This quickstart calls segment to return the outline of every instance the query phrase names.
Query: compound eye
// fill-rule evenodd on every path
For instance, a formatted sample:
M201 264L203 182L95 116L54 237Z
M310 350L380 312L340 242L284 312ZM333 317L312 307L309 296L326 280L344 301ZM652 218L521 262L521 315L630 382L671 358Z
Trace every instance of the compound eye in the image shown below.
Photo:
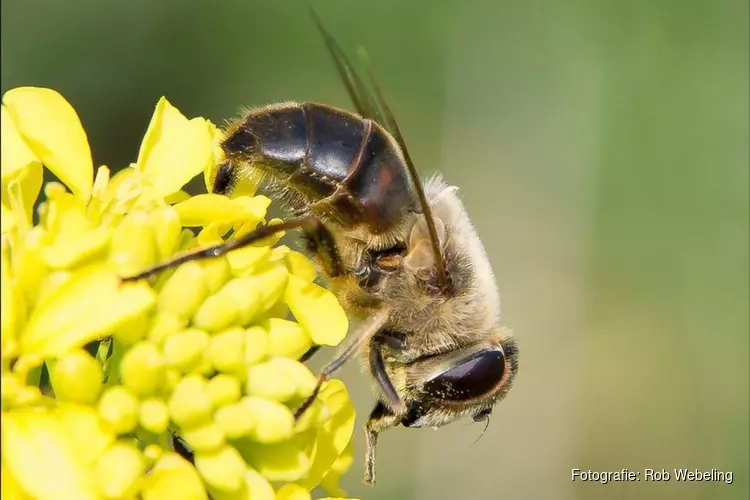
M460 360L455 364L426 382L423 389L431 396L445 400L460 401L469 400L487 395L495 391L503 379L506 369L505 356L503 350L499 348L481 350L467 358Z

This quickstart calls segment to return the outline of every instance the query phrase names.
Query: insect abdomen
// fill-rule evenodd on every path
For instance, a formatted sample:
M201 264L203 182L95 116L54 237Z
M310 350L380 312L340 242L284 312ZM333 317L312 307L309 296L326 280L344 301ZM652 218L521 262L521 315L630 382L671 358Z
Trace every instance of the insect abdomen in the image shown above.
M403 214L404 209L414 205L414 196L400 151L384 130L372 122L351 113L316 103L286 103L253 111L229 131L222 145L229 162L220 168L214 182L214 193L225 194L230 191L238 172L235 164L244 163L260 170L278 183L294 191L300 197L294 208L305 209L315 204L315 208L345 225L365 223L376 233L390 228Z

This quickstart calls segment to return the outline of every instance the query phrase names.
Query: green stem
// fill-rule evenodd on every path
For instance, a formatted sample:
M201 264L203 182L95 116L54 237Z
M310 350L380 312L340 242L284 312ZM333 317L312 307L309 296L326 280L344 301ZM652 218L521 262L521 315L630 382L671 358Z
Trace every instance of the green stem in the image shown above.
M31 368L26 378L26 384L33 386L39 386L44 364Z
M125 350L124 346L120 342L113 338L111 346L111 353L107 359L104 368L104 375L106 379L105 387L109 387L116 385L120 382L120 363L124 354Z

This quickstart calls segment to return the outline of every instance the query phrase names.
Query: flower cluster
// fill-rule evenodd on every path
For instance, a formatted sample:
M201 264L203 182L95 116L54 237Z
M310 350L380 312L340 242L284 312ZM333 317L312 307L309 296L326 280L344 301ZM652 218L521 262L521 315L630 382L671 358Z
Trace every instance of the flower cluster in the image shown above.
M94 171L88 139L73 107L58 93L50 89L25 87L7 91L2 103L2 339L2 497L17 499L208 499L308 499L318 485L329 494L341 495L337 481L351 464L351 439L355 414L344 385L339 380L328 381L309 410L296 422L291 411L315 388L316 376L297 359L313 345L338 345L348 329L346 316L332 293L314 283L317 273L306 257L278 243L280 234L215 259L189 262L149 280L123 283L120 279L185 251L242 235L264 222L271 199L256 194L248 183L231 198L210 194L189 196L181 187L203 171L207 184L221 155L219 129L203 118L187 119L164 99L159 101L135 163L113 175L105 165ZM177 432L193 451L193 464L174 451L172 436ZM42 183L45 167L62 182ZM44 201L33 211L43 187Z

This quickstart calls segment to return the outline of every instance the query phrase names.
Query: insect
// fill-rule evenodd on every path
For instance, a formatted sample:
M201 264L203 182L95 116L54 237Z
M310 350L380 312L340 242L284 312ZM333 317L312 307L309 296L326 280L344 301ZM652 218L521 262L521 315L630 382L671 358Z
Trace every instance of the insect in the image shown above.
M212 192L227 195L243 175L259 176L294 215L278 225L263 226L234 240L186 254L153 267L126 280L143 279L188 261L219 256L280 231L302 228L309 252L316 258L331 288L358 327L350 344L321 371L315 391L296 411L297 419L312 404L322 383L349 359L361 356L379 397L365 425L367 441L364 482L374 484L376 444L379 433L400 424L406 427L439 427L468 415L478 422L488 420L494 405L506 395L518 370L518 346L510 331L500 325L499 293L485 250L454 188L437 176L421 184L393 115L368 64L369 93L343 52L312 12L313 16L358 113L309 102L285 102L252 110L226 129L222 146L226 159L217 168Z

